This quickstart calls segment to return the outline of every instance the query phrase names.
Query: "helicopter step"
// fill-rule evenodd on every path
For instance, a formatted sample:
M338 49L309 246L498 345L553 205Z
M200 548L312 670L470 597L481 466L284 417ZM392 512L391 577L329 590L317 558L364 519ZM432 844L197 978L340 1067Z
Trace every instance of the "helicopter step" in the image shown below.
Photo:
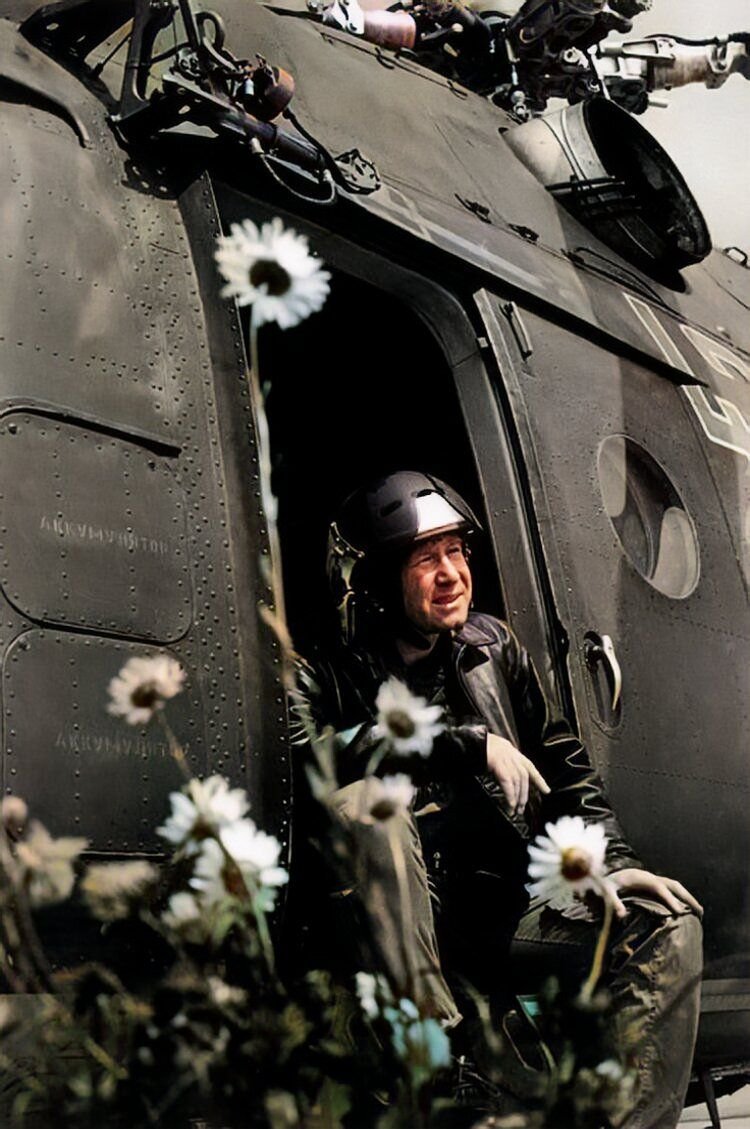
M685 1108L678 1124L678 1129L750 1129L750 1086L746 1086L732 1094L716 1099L713 1095L713 1082L707 1079L708 1088L705 1100L699 1104L689 1106ZM711 1120L706 1123L707 1115Z

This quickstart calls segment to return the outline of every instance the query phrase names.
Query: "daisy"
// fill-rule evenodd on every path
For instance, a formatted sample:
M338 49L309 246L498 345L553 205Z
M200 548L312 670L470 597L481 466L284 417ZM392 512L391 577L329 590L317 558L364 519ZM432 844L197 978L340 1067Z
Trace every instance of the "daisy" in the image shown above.
M208 994L213 1003L221 1008L232 1006L239 1006L247 1002L247 993L242 989L228 984L218 976L209 976L207 980Z
M203 911L196 898L192 893L184 892L178 892L171 896L167 909L162 915L162 920L167 927L181 934L186 941L200 942L205 940L210 925L205 919Z
M537 836L535 844L529 847L529 876L536 880L527 887L532 896L546 899L551 908L562 909L571 905L590 890L607 898L614 889L614 883L605 877L606 834L601 824L586 824L580 816L563 816L554 824L548 823L545 827L547 834Z
M378 711L377 722L373 732L375 737L388 739L396 753L406 755L416 753L424 757L429 757L435 737L445 728L440 720L442 712L440 706L429 706L424 698L413 695L406 685L396 678L392 677L381 685L376 700L376 706Z
M288 877L286 870L277 865L282 846L275 838L257 829L252 820L243 819L221 829L217 839L207 839L203 842L190 883L202 901L209 905L229 896L244 897L246 888L264 911L273 907L275 892L273 888L286 884Z
M362 1011L371 1019L376 1019L380 1012L380 998L392 999L390 992L387 988L383 977L361 971L355 974L356 992Z
M310 254L306 238L289 229L285 230L280 219L276 218L258 228L249 218L231 225L231 235L219 237L215 257L219 270L226 282L221 292L222 297L235 298L240 306L252 305L252 319L256 327L268 322L277 322L282 330L297 325L310 314L321 309L329 292L330 273L320 268L320 262Z
M218 774L209 777L204 781L192 778L183 791L169 794L173 812L163 825L157 829L157 833L175 846L182 846L190 840L200 840L242 819L249 809L249 803L244 788L230 789L227 780Z
M154 866L145 860L132 860L121 863L90 865L80 885L83 896L94 916L103 921L112 921L128 917L133 901L157 880L158 872Z
M128 660L115 678L110 681L108 689L111 700L107 707L110 714L121 717L129 724L134 726L145 725L150 722L156 711L163 708L165 701L181 692L185 674L177 661L165 655L158 655L153 657L134 657Z
M18 838L21 834L28 817L28 808L25 802L21 797L10 795L3 798L0 802L0 819L11 838Z
M72 863L88 844L85 838L67 838L53 839L43 825L37 821L32 821L26 838L16 845L17 858L22 868L30 902L34 907L52 904L65 900L71 893L75 879Z
M387 775L381 779L373 778L377 782L376 795L370 806L369 815L374 819L380 821L390 818L399 812L407 809L411 803L415 793L415 788L409 776L403 773Z

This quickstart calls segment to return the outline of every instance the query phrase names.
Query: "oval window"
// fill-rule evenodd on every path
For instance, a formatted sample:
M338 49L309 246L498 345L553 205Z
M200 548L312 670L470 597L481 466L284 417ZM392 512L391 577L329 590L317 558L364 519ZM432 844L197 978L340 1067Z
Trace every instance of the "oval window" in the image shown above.
M598 456L598 476L605 509L625 554L641 576L658 591L672 598L684 598L693 591L698 581L700 569L698 542L693 522L676 489L663 469L645 449L630 438L621 435L608 437L600 445Z

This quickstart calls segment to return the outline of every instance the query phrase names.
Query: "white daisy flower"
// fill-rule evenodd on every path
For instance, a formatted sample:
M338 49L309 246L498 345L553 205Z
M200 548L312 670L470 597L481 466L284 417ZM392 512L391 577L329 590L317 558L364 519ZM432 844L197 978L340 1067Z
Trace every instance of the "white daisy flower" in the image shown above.
M146 860L131 860L123 863L101 864L93 864L88 867L80 886L84 898L94 916L103 921L112 921L128 917L133 901L158 879L158 870Z
M121 717L129 724L136 726L146 725L152 718L155 712L163 708L165 701L173 697L181 691L185 673L177 661L164 654L151 657L134 657L128 660L115 678L110 681L108 689L111 700L107 707L110 714Z
M32 821L26 838L17 844L16 851L18 861L23 870L23 877L32 906L50 905L65 900L72 891L75 879L72 863L89 843L85 838L65 838L53 839L43 825L37 821Z
M163 913L163 919L169 926L178 930L201 919L201 909L194 895L187 892L178 892L170 897L167 910Z
M167 908L162 915L162 921L170 929L180 934L183 940L193 943L205 943L210 934L213 923L210 910L206 910L198 901L193 893L181 891L171 896Z
M534 897L546 898L551 908L562 909L573 904L575 900L590 891L607 898L614 889L614 883L605 877L605 856L607 840L604 829L599 823L586 824L580 816L562 816L556 824L547 823L545 827L547 834L537 836L535 844L529 846L529 876L537 880L528 886L529 893Z
M277 865L281 847L275 838L257 829L252 820L242 819L219 830L218 839L206 839L202 844L190 883L203 902L210 905L228 896L244 897L246 888L257 897L257 903L263 910L272 908L275 894L274 888L285 884L288 879L287 870Z
M228 984L218 976L209 976L207 980L208 994L214 1004L219 1007L240 1006L247 1002L247 993L242 989Z
M25 802L21 797L11 795L3 798L0 802L0 818L5 829L12 838L17 838L22 832L28 817L28 808Z
M240 895L244 892L236 875L230 874L230 865L219 843L215 839L209 838L201 843L193 874L190 880L191 887L196 891L201 904L212 905L226 898L229 894Z
M595 1069L595 1073L601 1077L617 1083L623 1079L625 1072L621 1063L614 1059L610 1058L599 1063Z
M412 694L406 685L395 677L391 677L380 686L376 701L378 713L376 726L373 731L374 737L388 739L396 753L406 755L416 753L424 757L429 756L435 737L445 728L440 720L443 710L438 706L429 706L424 698Z
M297 325L310 314L321 309L329 292L330 273L321 269L319 261L309 253L307 239L290 229L285 230L281 220L276 216L270 223L264 223L260 228L249 219L231 225L231 235L219 237L215 260L226 283L221 292L222 297L236 298L239 305L252 305L252 318L256 326L275 321L283 329Z
M399 812L407 809L411 803L416 790L409 776L403 773L384 776L382 779L372 778L376 784L374 797L370 805L369 814L373 819L380 821L390 818Z
M381 1012L381 1001L392 1004L393 998L389 987L383 976L360 971L355 975L356 993L361 1007L367 1018L376 1019Z
M216 773L203 781L193 778L182 791L169 794L173 812L163 825L157 829L157 833L175 846L181 846L191 840L198 840L213 834L241 819L250 807L244 788L230 789L227 780Z

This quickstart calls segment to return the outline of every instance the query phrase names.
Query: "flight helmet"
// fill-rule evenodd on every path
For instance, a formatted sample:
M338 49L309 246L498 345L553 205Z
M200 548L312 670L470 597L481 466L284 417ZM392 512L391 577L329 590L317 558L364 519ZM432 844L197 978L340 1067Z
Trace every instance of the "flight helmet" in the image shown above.
M327 562L328 582L339 617L339 627L344 641L350 645L367 633L387 626L403 628L404 617L401 584L401 565L412 544L441 533L457 531L466 536L482 528L472 510L456 491L436 477L416 471L401 471L378 479L352 493L343 504L337 517L329 527Z

